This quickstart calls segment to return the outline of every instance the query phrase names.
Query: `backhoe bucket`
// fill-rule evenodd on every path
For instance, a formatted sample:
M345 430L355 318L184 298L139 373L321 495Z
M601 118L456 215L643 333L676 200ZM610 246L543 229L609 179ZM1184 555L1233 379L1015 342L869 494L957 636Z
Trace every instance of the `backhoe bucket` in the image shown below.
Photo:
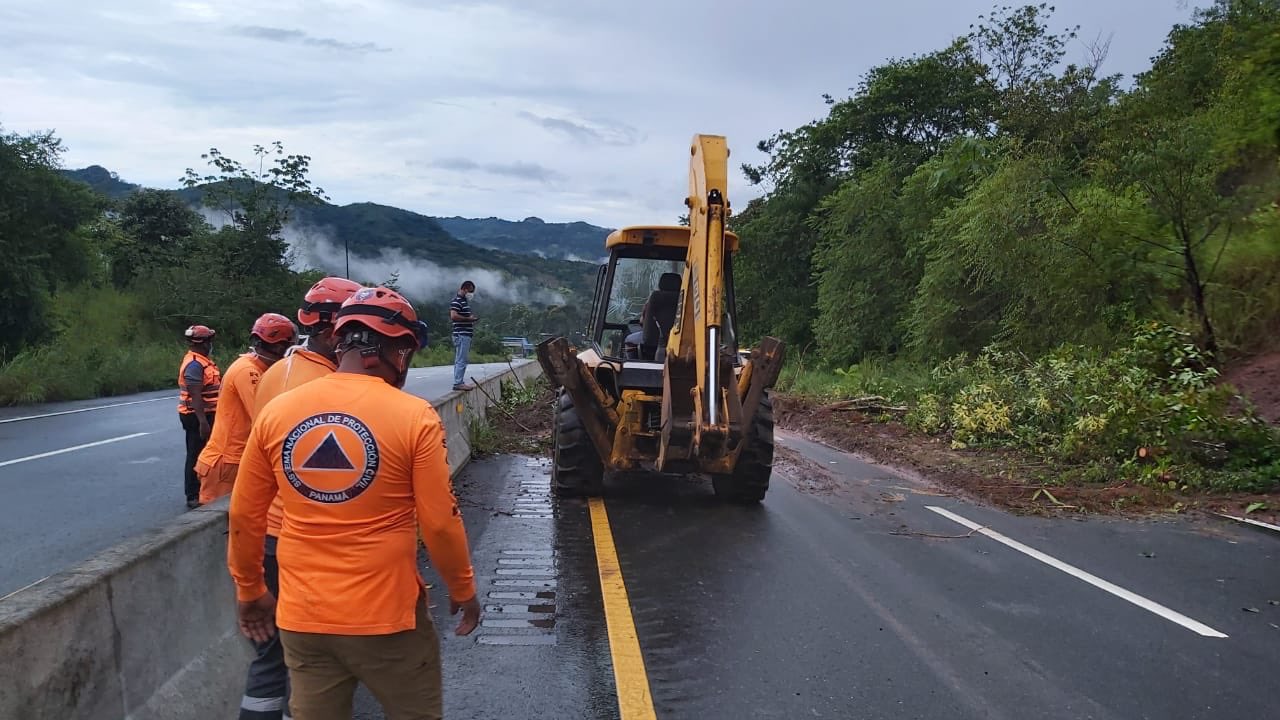
M542 342L536 348L537 357L540 365L554 386L561 387L569 394L579 412L580 419L602 461L608 465L612 449L612 438L618 422L618 416L612 402L583 363L579 359L565 338L557 337Z

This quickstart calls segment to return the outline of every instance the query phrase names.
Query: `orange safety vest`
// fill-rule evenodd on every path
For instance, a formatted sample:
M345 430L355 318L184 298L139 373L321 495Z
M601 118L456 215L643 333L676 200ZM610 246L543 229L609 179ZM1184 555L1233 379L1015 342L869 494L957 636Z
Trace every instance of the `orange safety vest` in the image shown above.
M221 374L211 358L189 350L185 355L179 368L178 379L178 385L180 392L178 410L180 414L190 414L194 413L191 396L186 386L184 374L185 369L193 359L200 364L203 370L203 395L206 414L215 412L220 389Z

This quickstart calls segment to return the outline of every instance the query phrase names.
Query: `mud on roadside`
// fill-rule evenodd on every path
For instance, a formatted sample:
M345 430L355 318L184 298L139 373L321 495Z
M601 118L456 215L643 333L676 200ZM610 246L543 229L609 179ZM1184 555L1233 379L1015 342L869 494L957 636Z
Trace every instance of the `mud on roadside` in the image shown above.
M1044 514L1095 513L1142 516L1190 511L1220 512L1240 516L1251 503L1264 502L1269 509L1252 512L1248 517L1280 525L1280 494L1258 495L1234 494L1226 495L1188 494L1136 483L1094 484L1064 477L1060 469L1023 453L1002 449L953 449L947 439L918 432L895 420L884 421L855 410L834 409L817 402L797 397L774 395L774 410L777 426L822 442L908 476L916 477L982 501L1019 512Z
M473 451L478 456L493 454L519 454L537 456L551 456L555 392L544 379L538 378L523 386L515 385L511 386L506 397L488 408L487 419L483 425L472 428L472 439Z

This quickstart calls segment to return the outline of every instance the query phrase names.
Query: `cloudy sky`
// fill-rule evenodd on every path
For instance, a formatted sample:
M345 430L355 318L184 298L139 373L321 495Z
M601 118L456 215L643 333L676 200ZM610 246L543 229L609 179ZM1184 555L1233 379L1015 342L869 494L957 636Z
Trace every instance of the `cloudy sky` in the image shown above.
M101 164L144 186L169 187L212 145L237 158L247 158L252 144L281 139L288 150L313 156L313 178L338 203L373 201L436 215L584 220L607 226L674 220L683 209L687 142L695 131L728 135L735 163L757 161L756 141L824 114L822 93L843 96L868 68L890 57L927 52L945 45L994 4L989 0L734 0L718 3L683 0L499 0L473 3L402 0L112 0L0 0L0 124L8 131L56 130L68 146L67 167ZM1082 38L1113 36L1106 72L1131 74L1145 68L1172 24L1190 18L1188 0L1059 0L1055 26L1080 25ZM729 194L739 208L756 192L736 172Z

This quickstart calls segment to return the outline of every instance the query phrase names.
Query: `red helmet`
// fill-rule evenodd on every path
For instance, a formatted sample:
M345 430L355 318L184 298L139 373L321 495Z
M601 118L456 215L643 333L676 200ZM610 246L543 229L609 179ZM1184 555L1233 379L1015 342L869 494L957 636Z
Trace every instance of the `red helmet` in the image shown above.
M210 340L216 335L215 331L207 326L203 325L192 325L185 330L184 337L191 343L198 343Z
M283 342L293 342L297 336L297 329L293 322L283 315L276 313L265 313L256 320L252 327L250 335L268 344L275 344Z
M337 315L336 332L341 334L344 328L354 324L361 325L380 335L387 337L411 336L418 341L420 348L425 346L427 337L425 323L420 322L411 303L400 294L384 287L371 288L361 288L343 303Z
M305 295L303 305L297 312L298 322L307 328L322 322L332 322L341 306L350 296L362 287L359 283L345 278L331 276L322 279L315 283Z

